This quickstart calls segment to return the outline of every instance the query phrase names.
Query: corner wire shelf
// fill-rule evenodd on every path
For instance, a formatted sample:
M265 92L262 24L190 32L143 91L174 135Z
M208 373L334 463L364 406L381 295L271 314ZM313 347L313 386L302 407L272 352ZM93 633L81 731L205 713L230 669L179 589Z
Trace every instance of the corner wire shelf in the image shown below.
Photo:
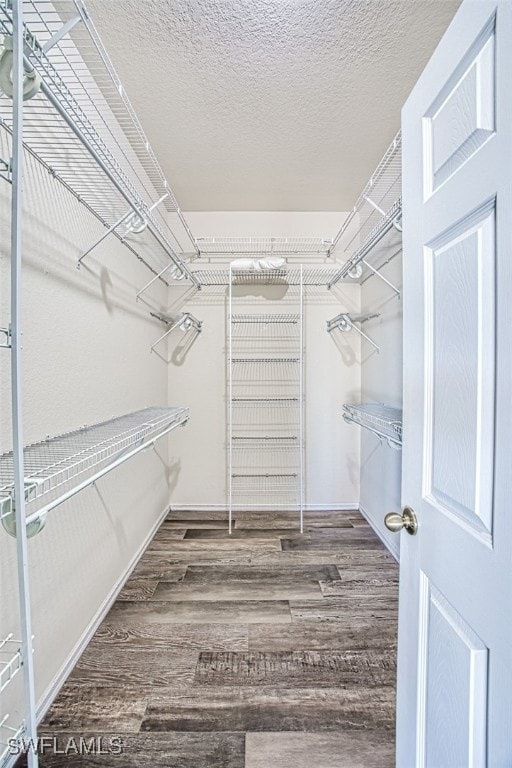
M401 233L401 218L402 210L401 193L402 163L401 150L402 144L400 131L396 136L334 239L328 256L334 255L335 251L343 253L346 259L342 267L338 268L334 276L326 284L329 289L341 280L346 278L359 279L363 273L363 265L371 274L375 275L388 284L399 297L401 291L383 276L380 271L368 262L367 258L376 245L393 229ZM392 245L394 252L384 263L388 262L401 251L401 239Z
M257 272L253 272L246 270L232 270L232 285L290 285L299 286L301 282L301 271L292 267L288 269L272 270ZM335 277L340 269L333 267L328 268L316 267L309 268L305 267L302 272L302 286L309 286L326 287ZM202 286L230 286L230 270L226 268L218 269L204 269L194 270L193 274Z
M198 282L177 252L184 251L165 219L155 207L160 203L169 212L177 215L195 252L194 239L115 71L101 43L84 3L80 0L26 0L23 4L25 23L25 65L27 70L35 69L42 78L41 91L24 103L24 147L83 204L95 215L108 231L81 258L112 232L156 275L173 265L199 288ZM0 32L7 37L12 36L13 22L10 0L0 0ZM3 95L0 99L0 126L5 129L9 143L12 130L12 101Z
M377 436L381 441L386 440L389 446L399 451L402 446L402 410L382 404L362 403L359 404L345 404L343 407L343 418L348 423L354 423L368 430Z
M327 255L333 243L333 239L319 238L258 237L245 237L223 238L201 237L195 240L196 245L200 256L210 256L214 255L227 257L256 255L265 256L286 256Z
M0 642L0 694L5 689L21 669L22 663L21 641L15 640L12 633Z
M173 429L188 422L189 409L178 407L151 407L109 420L93 426L89 426L27 446L24 450L25 472L25 490L27 510L27 524L43 519L46 513L142 450L148 448ZM12 452L0 455L0 519L9 532L9 522L13 519L14 497Z

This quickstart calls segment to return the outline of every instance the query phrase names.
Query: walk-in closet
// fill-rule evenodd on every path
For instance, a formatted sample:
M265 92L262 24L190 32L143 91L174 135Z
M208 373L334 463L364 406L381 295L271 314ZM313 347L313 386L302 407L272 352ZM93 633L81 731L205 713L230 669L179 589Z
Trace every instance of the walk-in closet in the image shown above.
M0 0L0 768L142 768L495 768L512 764L512 655L510 553L512 531L506 505L512 491L508 445L512 365L510 337L512 117L510 111L512 4L509 0L180 0L176 1Z

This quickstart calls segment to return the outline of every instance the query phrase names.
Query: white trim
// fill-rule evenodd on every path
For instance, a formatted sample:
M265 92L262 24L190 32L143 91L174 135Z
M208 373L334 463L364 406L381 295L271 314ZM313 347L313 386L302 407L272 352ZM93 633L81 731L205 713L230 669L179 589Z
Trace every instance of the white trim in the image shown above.
M147 547L170 510L171 506L167 505L157 518L143 542L131 559L129 565L110 591L94 616L87 629L74 647L60 671L49 685L37 706L37 719L38 723L42 720L66 681L69 675L113 604Z
M378 537L382 542L398 563L399 563L400 559L400 552L399 547L395 548L391 546L390 542L384 537L379 529L368 514L360 504L358 508L361 514L367 521L374 531Z
M229 508L227 504L197 503L190 503L186 504L172 504L169 511L189 511L193 512L222 511L228 512ZM304 511L360 511L360 506L357 500L352 502L317 504L304 504ZM296 506L284 507L279 507L274 504L270 505L260 505L257 506L243 505L243 511L254 511L255 513L259 511L267 511L271 509L277 512L282 511L297 511Z

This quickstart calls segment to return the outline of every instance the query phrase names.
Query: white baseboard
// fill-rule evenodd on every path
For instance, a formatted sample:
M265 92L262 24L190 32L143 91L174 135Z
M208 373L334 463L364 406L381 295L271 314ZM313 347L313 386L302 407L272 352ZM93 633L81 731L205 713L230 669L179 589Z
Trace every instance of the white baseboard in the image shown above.
M131 560L125 571L112 588L99 608L89 626L71 652L63 666L43 695L37 709L37 719L38 723L42 720L48 710L66 681L69 675L88 645L99 626L112 606L121 590L147 547L171 508L167 505L159 515L143 542Z
M395 548L390 545L389 541L384 538L381 531L377 527L369 515L360 504L359 507L359 511L361 514L367 521L384 545L393 556L398 563L400 558L399 548Z
M216 511L227 512L229 507L225 504L197 503L183 504L173 504L170 507L171 511L184 511L201 512ZM317 504L305 504L304 511L353 511L359 509L359 501L352 502ZM244 505L240 507L240 511L264 511L269 510L284 511L288 510L297 511L297 507L283 506L272 504L267 505L259 504L258 506Z

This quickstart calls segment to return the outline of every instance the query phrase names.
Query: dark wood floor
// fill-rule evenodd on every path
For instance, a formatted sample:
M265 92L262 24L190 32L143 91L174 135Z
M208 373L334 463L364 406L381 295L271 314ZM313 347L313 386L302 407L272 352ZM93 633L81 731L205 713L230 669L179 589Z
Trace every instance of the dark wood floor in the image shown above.
M40 732L55 739L39 763L44 768L84 766L195 768L383 768L394 765L395 672L398 568L359 513L309 513L304 536L295 531L295 514L238 513L233 536L228 535L225 513L170 513L48 713ZM78 746L80 737L99 737L102 754L74 755L73 738ZM109 742L115 736L123 740L123 754L115 754L118 742ZM54 744L69 755L52 755Z

